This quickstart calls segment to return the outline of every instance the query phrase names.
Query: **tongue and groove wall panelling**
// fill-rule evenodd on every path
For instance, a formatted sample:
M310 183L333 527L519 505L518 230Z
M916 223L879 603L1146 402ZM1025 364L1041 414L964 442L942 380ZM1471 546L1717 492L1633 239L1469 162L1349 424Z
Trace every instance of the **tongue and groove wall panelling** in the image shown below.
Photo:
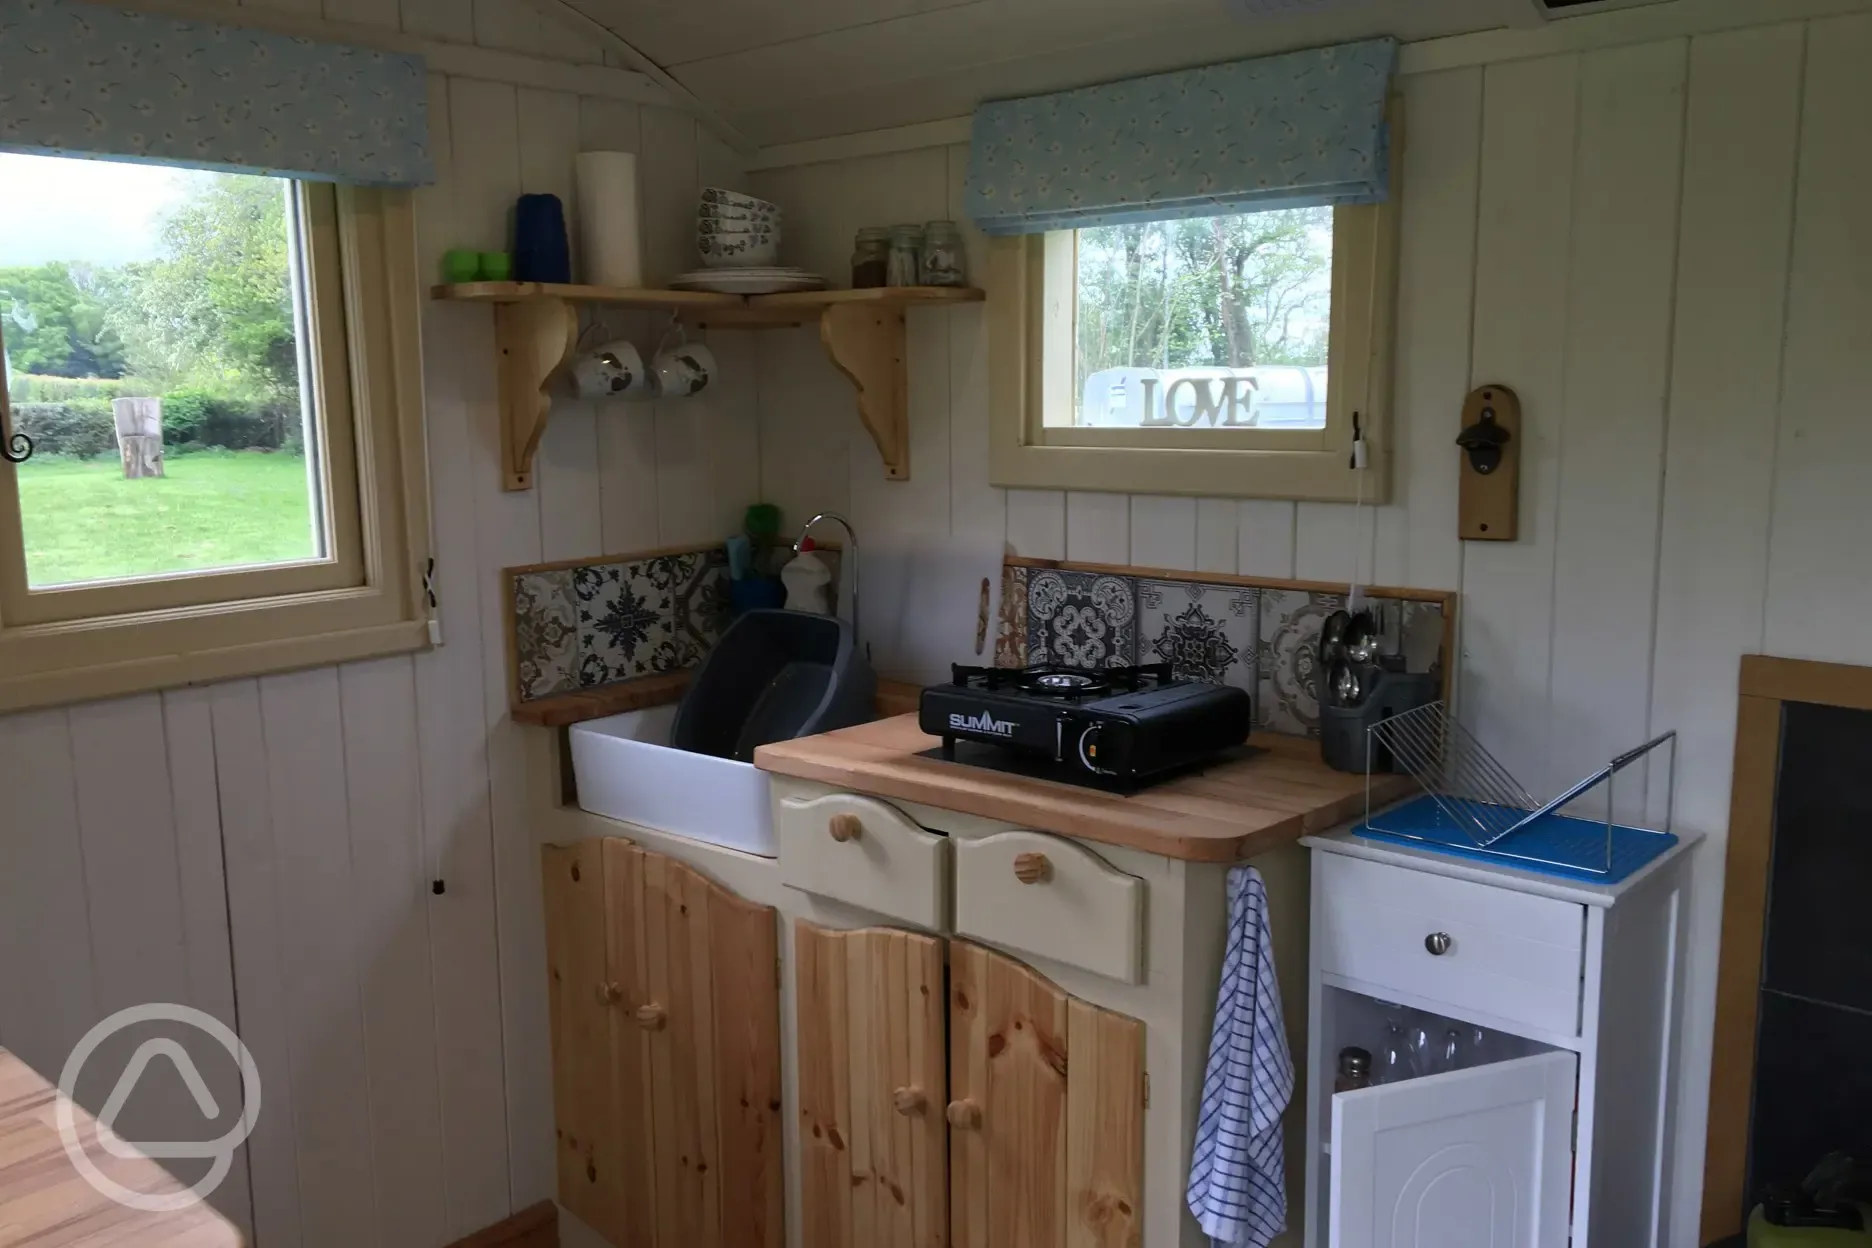
M218 907L222 891L219 836L202 837L196 794L175 786L205 779L212 790L212 763L204 778L182 758L180 774L172 770L163 695L154 694L73 708L69 715L74 775L97 1011L102 1016L154 1000L202 1008L232 1025L233 987L224 940L192 940L190 917L204 900ZM216 1124L205 1123L180 1079L151 1078L127 1101L114 1127L128 1139L160 1139L171 1125L192 1120L199 1125L178 1138L210 1140L232 1126L240 1100L238 1072L232 1060L206 1034L165 1023L147 1023L104 1044L76 1088L81 1102L96 1107L108 1098L134 1047L157 1034L181 1043L206 1079L223 1114ZM217 1206L252 1224L243 1158L215 1198ZM182 1163L178 1168L188 1182L206 1172L206 1163ZM174 887L151 887L151 881L176 882ZM179 713L191 695L177 694ZM205 719L196 700L197 726Z
M949 322L948 411L950 512L953 532L958 535L997 537L1010 536L1011 524L1008 492L988 482L987 317L985 304L966 304L938 313ZM965 223L964 192L968 147L959 143L946 148L947 218ZM969 274L980 274L986 270L986 239L976 231L964 228L963 239Z
M1392 502L1375 512L1375 584L1443 589L1460 588L1463 546L1457 537L1458 456L1452 445L1460 427L1459 411L1470 386L1483 74L1479 66L1403 78L1405 137L1399 252L1399 301L1394 352Z
M1551 792L1603 765L1613 753L1648 739L1649 692L1663 480L1665 418L1675 287L1688 40L1673 40L1592 52L1582 58L1561 405L1547 721L1550 735L1546 765L1534 778ZM1643 773L1621 778L1614 795L1621 817L1643 817L1646 785ZM1604 815L1604 794L1580 804L1580 814Z
M908 313L910 480L888 482L877 450L859 421L852 385L827 361L816 326L764 333L757 345L760 361L762 488L765 499L781 506L789 529L822 510L836 510L851 517L863 541L892 544L899 535L919 531L950 532L949 337L945 311L923 310ZM860 227L925 222L950 215L949 158L945 148L928 148L876 158L760 172L749 177L750 190L781 205L786 215L781 262L823 273L837 285L849 285L853 238Z
M1679 732L1674 812L1681 824L1711 834L1693 859L1678 1119L1672 1245L1694 1242L1701 1180L1710 1044L1735 717L1736 656L1762 648L1784 324L1807 31L1799 24L1695 37L1691 45L1658 584L1656 642L1652 664L1652 729ZM1829 582L1808 587L1817 602L1835 591ZM1654 781L1653 802L1663 799L1661 775Z
M535 501L539 511L541 556L545 561L583 557L602 550L601 483L595 471L597 437L594 405L576 398L567 390L557 395L538 450ZM575 157L581 146L580 98L565 92L520 88L516 93L521 189L526 194L555 194L563 204L573 251L574 275L578 275L578 206L574 178Z
M286 999L295 990L288 981L281 926L282 895L294 885L276 862L273 832L273 801L268 782L268 753L258 681L242 680L212 686L210 697L215 770L226 879L226 911L230 935L240 1038L251 1054L263 1083L262 1111L245 1146L250 1167L255 1241L270 1246L303 1244L299 1158L301 1148L291 1054L293 1038Z
M239 1026L226 899L227 887L218 796L211 693L205 689L184 689L162 694L162 735L174 824L181 927L188 985L186 1002L237 1030ZM204 1079L225 1116L242 1103L241 1075L231 1060L219 1057L220 1047L198 1033L184 1040ZM228 1177L210 1202L252 1237L254 1219L249 1159L243 1149L233 1156ZM174 1123L185 1123L199 1114L191 1103ZM203 1135L220 1134L226 1123L203 1129ZM137 887L148 890L152 881L144 877Z
M1544 785L1548 736L1547 709L1559 448L1561 437L1566 307L1577 127L1579 57L1568 56L1488 66L1485 72L1472 383L1511 382L1537 413L1523 430L1520 540L1514 543L1471 543L1465 553L1462 608L1463 721L1527 787Z
M1815 22L1810 26L1792 258L1765 624L1767 647L1774 654L1838 661L1867 662L1866 623L1872 616L1872 577L1868 577L1865 535L1872 526L1872 492L1865 487L1872 456L1872 358L1865 329L1872 320L1872 244L1866 239L1866 207L1872 188L1862 157L1864 132L1852 122L1872 115L1872 84L1864 70L1872 61L1872 15Z
M537 969L544 964L543 920L537 882L537 846L529 824L520 732L508 717L507 670L499 568L542 560L538 490L512 493L481 487L475 490L475 535L482 646L482 684L500 968L511 1202L517 1208L550 1196L554 1185L549 1059L546 1041L546 987ZM450 119L456 145L451 202L458 245L494 247L506 238L510 208L522 188L517 97L512 86L464 79L450 80ZM461 368L472 478L495 482L500 466L492 318L475 316L456 339L456 367Z
M377 1141L371 1129L369 1087L361 1005L361 963L376 953L357 941L362 904L351 872L343 721L337 668L324 668L263 678L258 681L262 738L268 745L264 779L272 812L270 848L276 892L273 917L288 1034L286 1078L292 1091L302 1238L309 1245L376 1241L373 1169ZM242 973L241 950L236 948L236 972Z
M459 344L489 313L469 305L433 301L424 313L425 385L438 608L445 644L415 660L425 877L444 881L445 893L423 901L433 959L437 1082L440 1090L447 1238L457 1238L497 1221L510 1212L504 1054L485 719L482 619L475 530L476 498L498 486L478 474L482 466L468 421L468 376ZM457 243L453 212L455 148L447 78L430 79L431 137L438 163L439 183L417 192L420 260L426 272L438 272L443 252ZM462 159L474 159L478 149L472 136L462 143Z
M371 1172L379 1240L383 1245L447 1242L447 1226L434 969L425 910L432 901L426 864L421 774L407 762L420 754L415 673L409 659L395 657L349 664L339 669L354 924L367 1072Z

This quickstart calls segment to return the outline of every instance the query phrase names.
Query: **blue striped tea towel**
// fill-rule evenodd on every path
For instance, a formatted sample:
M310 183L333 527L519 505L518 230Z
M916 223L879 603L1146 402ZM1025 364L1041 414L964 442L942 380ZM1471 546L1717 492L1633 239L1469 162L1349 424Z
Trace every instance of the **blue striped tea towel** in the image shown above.
M1228 873L1229 929L1186 1201L1206 1235L1221 1243L1244 1248L1263 1248L1286 1229L1286 1202L1281 1119L1295 1087L1295 1072L1287 1044L1267 914L1266 888L1258 870L1243 865Z

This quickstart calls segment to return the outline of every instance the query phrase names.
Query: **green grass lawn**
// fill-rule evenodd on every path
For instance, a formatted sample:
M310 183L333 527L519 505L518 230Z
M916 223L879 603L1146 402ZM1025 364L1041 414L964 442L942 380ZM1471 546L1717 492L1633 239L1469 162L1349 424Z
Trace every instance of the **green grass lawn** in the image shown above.
M300 456L277 453L208 451L168 458L165 479L125 480L116 458L30 460L18 468L29 584L36 586L305 559L315 556L305 460Z

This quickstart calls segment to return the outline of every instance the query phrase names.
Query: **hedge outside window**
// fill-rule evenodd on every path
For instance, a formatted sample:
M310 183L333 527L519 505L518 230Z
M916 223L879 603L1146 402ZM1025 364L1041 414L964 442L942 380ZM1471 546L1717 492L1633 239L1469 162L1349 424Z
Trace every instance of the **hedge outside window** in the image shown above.
M15 205L63 187L75 216L88 209L73 188L93 186L124 229L91 232L17 206L0 236L0 337L9 359L0 407L6 430L34 441L32 458L0 467L0 711L419 648L428 640L423 574L428 544L412 207L409 192L61 157L0 155Z

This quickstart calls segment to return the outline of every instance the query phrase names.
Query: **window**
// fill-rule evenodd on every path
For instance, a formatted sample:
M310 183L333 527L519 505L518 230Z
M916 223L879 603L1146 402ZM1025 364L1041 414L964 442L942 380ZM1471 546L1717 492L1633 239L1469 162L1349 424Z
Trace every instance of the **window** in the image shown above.
M1230 496L1381 501L1384 497L1395 208L1389 205L1301 208L1111 225L993 240L993 480L1002 485ZM1375 472L1351 468L1355 428Z
M1317 207L1100 227L1075 231L1075 376L1073 409L1043 412L1047 425L1076 428L1159 428L1189 430L1286 428L1320 431L1326 427L1332 268L1332 210Z
M427 527L416 347L413 233L408 193L120 162L0 153L0 323L7 430L32 443L31 457L0 470L0 709L415 648L428 636L417 560L426 559Z

